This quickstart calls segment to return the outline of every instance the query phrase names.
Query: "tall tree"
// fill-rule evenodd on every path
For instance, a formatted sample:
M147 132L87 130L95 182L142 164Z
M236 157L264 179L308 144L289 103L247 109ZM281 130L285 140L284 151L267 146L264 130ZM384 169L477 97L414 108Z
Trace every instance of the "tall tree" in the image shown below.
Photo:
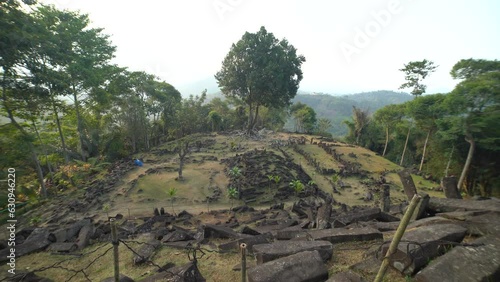
M279 108L288 106L292 98L296 95L300 82L303 77L301 66L306 57L297 54L296 48L285 39L277 40L272 33L268 33L264 26L256 33L246 32L240 41L233 45L222 63L222 69L214 75L224 95L231 97L237 96L244 101L248 107L247 133L251 133L255 125L261 106Z
M322 135L329 135L330 133L328 132L331 127L332 127L332 123L330 119L324 118L320 118L319 120L318 118L317 127L318 133Z
M347 120L343 122L348 126L349 130L349 134L348 138L352 139L355 143L359 145L361 137L369 123L371 122L371 118L369 113L367 109L362 109L352 105L352 121Z
M140 132L138 137L146 150L148 150L150 147L149 135L150 127L149 117L155 112L156 90L157 81L155 76L144 72L132 72L129 76L132 88L132 92L137 101L139 109L137 110L141 113L137 116L138 120L139 126L135 132L136 134Z
M439 66L435 66L433 62L425 59L421 61L413 61L408 63L403 66L405 67L399 70L405 73L405 78L406 82L400 86L399 90L400 89L412 88L411 94L416 97L421 95L426 92L426 85L422 84L422 81Z
M314 131L317 121L316 116L316 112L309 106L305 104L298 102L291 106L290 111L291 115L294 117L295 123L295 131L303 133L311 133Z
M500 120L500 65L496 63L496 69L491 67L491 62L485 62L485 65L475 60L474 64L466 64L467 71L463 70L459 67L453 68L452 75L457 78L465 78L465 80L459 83L448 97L449 107L455 115L452 116L455 126L461 129L465 139L469 144L469 151L458 182L458 188L461 189L463 185L470 168L478 142L483 147L496 151L500 150L499 142L500 137L495 120ZM454 74L467 73L467 75L454 75ZM463 65L463 60L457 64Z
M400 105L392 104L382 108L375 112L374 117L375 120L385 127L385 143L383 152L382 156L385 156L386 154L389 141L390 132L389 132L392 127L401 120L404 114L404 111Z
M420 161L419 171L423 170L422 169L426 153L428 142L431 135L437 128L437 120L443 117L444 113L444 110L442 106L443 100L445 99L445 95L441 94L436 94L432 95L426 95L412 101L408 104L409 108L409 113L411 117L415 120L417 126L421 129L427 132L422 152L421 163Z
M52 60L58 70L64 73L68 88L64 94L69 94L73 100L75 111L77 118L77 127L79 138L79 152L83 161L89 156L90 138L89 134L85 129L81 102L89 98L97 99L99 98L94 96L104 93L100 91L92 91L93 88L97 87L103 83L110 69L109 61L113 58L115 49L109 40L109 36L102 33L103 29L99 28L90 28L88 15L67 11L61 11L49 6L42 6L39 10L42 15L44 21L49 23L47 26L53 35L53 41L57 47L57 60Z
M209 107L205 104L206 96L206 90L204 90L201 95L195 95L197 96L190 95L189 99L184 99L179 107L177 108L176 113L177 137L180 138L193 133L210 131L210 125L209 121L207 117L210 111Z
M68 75L64 69L60 68L60 64L64 61L66 54L60 51L60 47L62 39L58 30L57 16L60 12L50 6L40 6L31 14L37 28L37 35L33 42L33 47L27 54L26 63L26 67L31 74L32 81L35 87L44 89L48 94L49 100L48 100L56 125L61 143L65 164L69 163L69 155L65 135L62 128L60 114L63 104L57 97L69 94Z
M161 109L160 118L162 122L162 132L161 136L168 138L169 130L174 127L174 123L176 114L176 109L180 106L182 98L180 93L175 87L170 84L166 82L162 81L157 84L157 89L156 93L160 96L157 99L159 100Z
M213 132L218 131L221 125L222 119L220 115L217 111L213 110L209 112L208 116L209 122L210 120L212 130Z
M411 94L415 96L415 98L425 93L426 91L426 85L422 84L423 80L439 66L434 66L434 62L425 59L421 61L413 61L406 64L404 66L400 71L404 72L406 82L398 88L401 89L412 88ZM408 129L407 136L404 148L402 153L401 160L400 164L402 165L407 146L407 143L409 139L411 126Z
M17 112L22 109L16 100L21 95L29 95L34 98L41 92L33 90L29 80L29 76L25 75L26 66L24 64L27 53L33 48L32 42L36 37L37 26L33 22L32 16L24 12L20 7L20 2L16 1L0 1L0 49L1 85L1 96L2 108L5 112L5 116L10 120L11 125L15 127L21 134L29 149L35 168L43 197L47 196L43 173L37 154L36 149L33 143L34 137L18 120L17 116ZM33 4L35 1L23 1L27 4Z

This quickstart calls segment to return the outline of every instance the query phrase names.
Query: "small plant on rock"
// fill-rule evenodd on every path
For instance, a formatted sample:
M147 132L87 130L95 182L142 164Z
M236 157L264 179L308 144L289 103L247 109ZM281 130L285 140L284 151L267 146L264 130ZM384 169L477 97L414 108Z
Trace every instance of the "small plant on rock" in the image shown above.
M237 179L241 176L241 169L236 166L235 166L229 170L229 174L234 183L235 181L236 183ZM239 184L237 182L237 191L239 195L241 191L241 188Z
M293 189L297 196L304 190L304 184L299 180L294 180L288 184Z
M233 207L234 199L236 199L238 196L238 192L237 188L233 187L229 187L228 192L228 196L230 200L231 205L230 209L231 211Z
M175 197L177 193L177 189L173 187L171 187L168 191L167 193L169 198L170 198L171 202L172 211L175 216L174 203L174 197Z
M272 183L274 180L274 175L268 175L269 184L268 189L269 187L269 193L271 193L271 187Z
M38 226L39 225L41 221L41 217L37 216L35 216L30 219L30 224L34 226Z
M278 188L278 184L280 183L281 179L281 177L277 175L274 176L274 181L276 185L276 188Z
M337 188L337 186L340 180L340 178L339 174L335 174L331 176L332 185L334 190L338 189Z
M107 203L103 205L102 209L106 214L108 219L109 219L109 215L110 205L111 204Z

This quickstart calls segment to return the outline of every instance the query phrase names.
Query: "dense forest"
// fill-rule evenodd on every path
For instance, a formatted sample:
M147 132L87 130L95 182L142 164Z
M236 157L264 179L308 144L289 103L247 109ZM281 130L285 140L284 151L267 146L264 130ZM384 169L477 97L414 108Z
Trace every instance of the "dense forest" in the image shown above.
M345 122L349 129L347 140L356 144L370 149L403 166L412 167L428 176L438 180L445 176L457 175L459 188L470 195L498 195L500 191L500 168L498 162L500 158L500 130L497 125L500 120L500 62L477 59L465 59L456 63L450 72L451 76L460 81L451 93L421 95L426 91L422 81L424 77L406 79L412 83L414 99L402 104L392 104L378 110L372 115L366 110L354 107L351 120ZM413 68L413 74L420 74L426 67Z
M0 129L0 168L3 174L12 166L17 172L19 197L46 197L63 190L79 187L85 178L115 160L129 158L135 153L148 150L159 144L195 133L219 131L245 130L248 135L261 128L282 130L288 118L293 119L293 131L328 136L339 120L334 112L326 112L329 105L312 105L306 100L292 104L302 78L301 64L306 61L286 39L278 40L263 27L256 33L247 33L232 47L215 76L226 99L217 98L207 101L206 91L184 98L174 86L148 73L128 69L111 63L116 48L102 29L89 27L89 16L74 12L58 10L51 6L33 5L28 9L22 7L33 2L0 1L1 124ZM348 103L343 108L352 111L352 118L344 122L349 129L346 140L375 151L396 162L409 167L413 166L437 179L444 175L461 175L459 185L469 193L488 195L499 192L500 180L498 163L500 130L496 123L500 120L499 97L500 68L498 61L469 60L459 61L450 74L460 81L453 92L446 94L423 95L401 104L391 104L371 114L358 104ZM261 60L271 53L270 60Z

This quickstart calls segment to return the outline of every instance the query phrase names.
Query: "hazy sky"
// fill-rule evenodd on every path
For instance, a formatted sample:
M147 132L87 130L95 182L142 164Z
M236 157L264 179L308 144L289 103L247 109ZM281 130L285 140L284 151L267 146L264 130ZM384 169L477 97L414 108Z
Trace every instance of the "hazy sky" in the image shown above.
M117 49L115 63L133 70L142 70L156 75L180 89L183 95L200 93L203 87L215 92L214 74L220 69L222 60L228 52L232 43L237 42L246 31L257 32L262 25L280 39L285 38L307 58L302 68L304 75L300 89L304 91L344 94L375 90L396 90L404 81L404 75L398 70L409 61L426 59L434 61L440 67L424 82L428 85L427 93L449 92L457 83L448 75L451 68L458 60L469 58L500 59L500 0L438 0L332 0L328 1L258 0L143 0L139 1L115 0L39 0L45 4L52 4L61 9L78 10L88 14L94 27L103 27Z

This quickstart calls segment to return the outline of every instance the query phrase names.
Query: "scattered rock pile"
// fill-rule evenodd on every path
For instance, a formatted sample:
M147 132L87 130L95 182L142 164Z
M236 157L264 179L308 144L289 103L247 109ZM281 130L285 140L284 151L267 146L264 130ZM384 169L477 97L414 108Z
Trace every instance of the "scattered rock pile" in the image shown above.
M142 238L146 243L137 252L141 255L133 257L133 264L138 265L154 259L155 253L164 246L181 249L203 247L225 252L239 252L240 243L245 243L249 253L254 255L257 264L247 269L248 281L325 281L329 278L326 262L330 261L339 243L359 241L370 241L376 246L367 252L364 260L351 266L349 271L334 274L328 281L334 281L346 277L353 281L373 280L390 241L384 242L383 238L390 238L398 226L401 214L384 212L377 208L353 208L348 211L335 210L327 198L309 197L295 203L291 209L285 209L277 204L272 209L258 210L245 206L238 207L233 211L213 211L208 214L221 219L216 225L196 221L196 217L184 211L175 216L164 212L142 220L141 224L125 219L118 220L118 237L123 238ZM413 276L416 281L497 281L500 276L500 201L493 199L481 201L431 198L427 206L426 213L429 217L413 221L408 227L394 255L390 256L390 265L404 276ZM42 250L70 253L83 248L94 240L109 241L110 224L86 219L44 228L30 228L17 232L17 251L19 256ZM186 279L178 281L205 281L194 262L185 265L172 267L154 274L142 281L156 281L160 279ZM7 248L0 250L0 261L5 261ZM240 221L236 218L246 218Z
M291 158L284 158L271 151L263 150L253 150L242 154L237 154L233 157L221 160L221 163L226 165L228 176L230 168L237 167L241 170L241 175L230 180L229 186L240 188L239 196L246 204L256 202L261 204L265 204L269 202L258 201L258 197L262 195L268 191L271 184L267 175L277 175L281 177L281 181L277 184L273 184L273 190L275 201L282 201L288 199L293 195L294 191L289 187L289 183L294 180L299 180L304 184L308 183L311 179L310 177L299 165L295 164ZM316 193L317 187L314 183L312 189L305 189L301 196L305 196Z

